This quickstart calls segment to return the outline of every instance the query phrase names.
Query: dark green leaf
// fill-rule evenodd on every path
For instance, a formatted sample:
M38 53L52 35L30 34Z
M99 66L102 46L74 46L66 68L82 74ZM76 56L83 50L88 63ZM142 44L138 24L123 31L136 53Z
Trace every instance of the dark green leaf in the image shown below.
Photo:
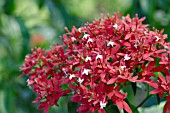
M65 84L60 87L65 90L68 89L68 84Z
M160 58L156 58L156 66L157 66L161 65L159 64Z
M10 15L14 12L15 8L15 3L14 5L15 1L13 0L5 0L5 2L3 8L5 13L9 15Z
M22 54L22 58L24 58L26 54L30 53L29 52L29 49L30 35L28 28L27 28L23 19L19 17L16 17L16 19L20 28L22 36L23 36L23 41L22 45L23 43L22 48L23 49L21 53Z
M126 102L129 106L133 112L134 113L139 113L139 112L134 105L131 104L128 100L129 99L125 99ZM124 109L124 113L128 113L125 111Z
M107 61L112 63L113 62L113 58L109 58Z
M45 0L37 0L37 3L40 10L45 4Z
M128 113L124 108L123 111L124 113Z
M161 100L160 99L159 95L158 94L156 95L158 104L159 105Z
M68 104L68 113L76 113L76 111L79 106L79 104L75 102L71 102L69 99Z
M116 105L111 104L110 106L106 107L106 109L105 109L107 113L120 113L120 112Z
M135 96L136 94L137 87L136 83L132 83L132 89Z
M14 101L15 103L14 99L15 97L13 91L8 91L8 94L6 91L5 103L6 111L7 109L8 113L15 113L15 106L16 108Z
M128 104L133 112L133 113L139 113L139 111L137 109L135 110L136 107L134 105L130 104ZM134 110L135 111L133 111L133 110Z

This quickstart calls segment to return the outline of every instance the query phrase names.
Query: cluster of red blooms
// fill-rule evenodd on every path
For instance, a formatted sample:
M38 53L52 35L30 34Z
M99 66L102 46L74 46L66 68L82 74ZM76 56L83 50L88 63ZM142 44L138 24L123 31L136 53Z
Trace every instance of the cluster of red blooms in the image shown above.
M111 18L108 14L106 19L102 16L99 20L96 20L92 23L86 23L85 26L79 28L73 27L71 32L66 28L67 33L62 36L64 44L60 45L56 45L47 51L40 48L33 49L30 55L26 56L24 65L20 69L24 74L29 76L28 82L28 86L32 86L33 90L37 95L37 99L33 102L40 102L39 108L44 110L45 113L47 113L49 107L54 105L58 106L57 102L62 95L72 94L71 101L81 103L80 107L76 111L82 113L98 111L98 113L106 113L105 108L110 100L120 109L125 109L128 113L132 113L131 109L125 100L127 93L121 91L122 86L129 82L142 82L147 84L156 89L150 92L152 94L159 94L160 98L164 96L167 100L164 110L164 113L168 113L170 106L170 43L164 42L168 35L163 35L163 30L160 31L155 29L151 32L147 27L149 26L141 23L145 18L139 19L137 15L133 19L128 15L124 17L120 17L118 13L115 13ZM154 75L159 72L158 76Z

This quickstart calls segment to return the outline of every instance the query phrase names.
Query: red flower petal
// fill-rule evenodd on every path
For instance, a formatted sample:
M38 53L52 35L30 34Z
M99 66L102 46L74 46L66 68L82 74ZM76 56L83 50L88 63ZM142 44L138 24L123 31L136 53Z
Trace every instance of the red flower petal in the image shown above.
M107 112L103 109L99 109L98 112L99 113L105 113Z
M154 61L154 59L150 57L146 58L145 59L145 60L150 61Z
M169 113L170 111L170 101L169 102L168 100L164 106L164 113Z
M125 40L129 39L132 35L133 34L128 34L125 36Z
M116 78L112 78L106 83L108 84L112 84L118 79Z
M165 78L161 75L159 74L158 76L160 80L164 83L166 83L166 82Z
M120 45L117 45L113 48L111 48L111 54L113 54L118 53L116 52L120 49Z
M168 96L166 96L166 100L170 101L170 95Z
M108 98L111 99L114 93L115 92L111 92L107 94Z
M143 59L145 59L151 56L151 53L147 53L143 54Z
M124 46L131 47L131 44L128 42L124 42L122 45Z
M123 107L128 113L132 113L132 111L129 106L124 100L123 103Z
M162 89L158 89L151 91L150 94L156 94L162 92Z
M79 95L73 95L71 99L71 101L76 102L80 102L81 96Z
M123 105L122 101L117 100L117 101L115 102L117 106L121 111L123 109Z
M89 106L87 105L82 105L76 110L79 112L86 110L90 109L89 108Z
M120 93L122 92L116 91L115 94L116 96L122 99L126 98L125 97L125 94Z
M156 89L158 88L158 84L157 84L153 82L148 82L148 84L152 87Z

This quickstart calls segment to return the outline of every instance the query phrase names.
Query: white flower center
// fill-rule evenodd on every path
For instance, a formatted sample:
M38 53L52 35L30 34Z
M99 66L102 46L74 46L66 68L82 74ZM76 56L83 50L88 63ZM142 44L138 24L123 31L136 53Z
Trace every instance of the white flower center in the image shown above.
M135 47L136 49L138 45L137 44L136 42L134 46L135 46Z
M85 79L78 78L78 82L81 84L84 80Z
M91 61L92 60L90 56L89 58L88 55L85 59L85 62Z
M121 70L124 70L126 67L127 66L120 66Z
M105 106L106 108L106 103L105 103L101 101L100 102L100 107L102 110Z
M90 71L90 69L84 69L82 73L82 76L84 74L88 75Z
M164 48L168 49L168 46L164 46Z
M30 80L28 78L26 82L29 82Z
M35 82L33 80L29 80L28 78L27 83L28 87L29 86L33 84ZM37 82L37 80L35 79L36 84Z
M81 28L78 28L78 31L81 32Z
M96 60L101 59L101 61L103 57L101 57L103 56L98 54L96 57Z
M130 57L126 54L124 57L124 61L127 60L128 60L132 57Z
M66 73L66 69L64 68L62 70L65 74L67 76L69 75Z
M112 26L116 29L118 29L118 25L116 24L115 24Z
M87 39L90 35L88 34L84 34L83 39Z
M109 45L113 46L115 43L113 41L109 41L107 44L107 46L111 46Z
M90 38L89 38L87 42L87 43L92 42L94 41Z
M70 80L74 77L76 76L74 74L70 74L69 78Z
M76 39L75 37L71 37L71 39L73 42L77 40Z
M156 36L155 35L156 41L157 41L161 39L160 37Z
M147 35L148 34L147 31L144 31L144 34Z

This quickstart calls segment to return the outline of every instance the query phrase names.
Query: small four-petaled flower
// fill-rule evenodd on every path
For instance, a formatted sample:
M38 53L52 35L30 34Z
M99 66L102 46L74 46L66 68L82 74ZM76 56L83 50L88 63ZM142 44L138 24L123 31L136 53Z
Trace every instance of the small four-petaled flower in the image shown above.
M78 78L77 82L78 81L81 85L83 83L84 79Z
M112 26L116 29L118 29L118 25L116 24L115 24Z
M87 43L92 42L94 41L90 38L87 40Z
M69 78L70 80L74 77L76 76L74 74L70 74Z
M109 41L107 44L107 46L113 46L115 43L113 41Z
M102 110L105 106L106 108L106 101L105 103L102 101L100 101L100 107Z
M101 59L102 61L103 56L99 54L96 56L96 60Z
M85 59L85 62L91 61L92 60L91 57L87 56Z
M84 34L83 39L87 39L90 35L88 34Z
M82 73L82 76L84 74L88 75L90 71L90 69L84 69Z
M127 53L124 57L124 61L131 59L132 58L128 56L128 55Z

